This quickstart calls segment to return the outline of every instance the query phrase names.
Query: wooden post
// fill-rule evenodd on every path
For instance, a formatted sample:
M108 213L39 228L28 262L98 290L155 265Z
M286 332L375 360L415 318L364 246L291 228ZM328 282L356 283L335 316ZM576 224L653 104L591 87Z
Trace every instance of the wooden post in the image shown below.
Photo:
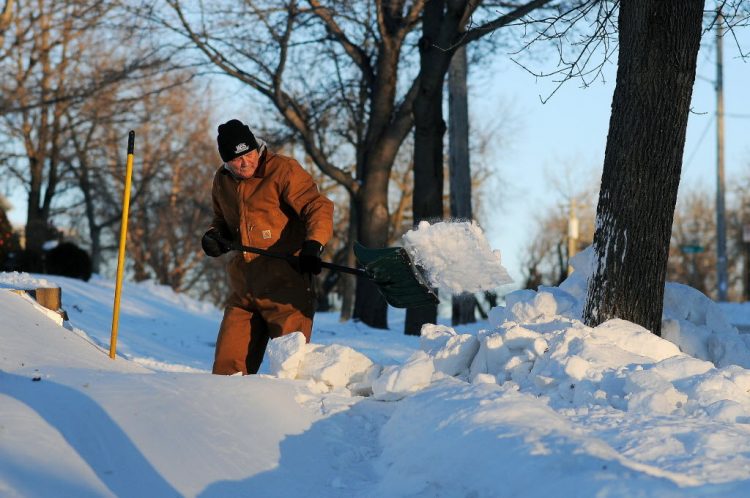
M58 311L61 307L61 290L58 286L54 288L37 288L35 292L35 299L41 306L54 311Z

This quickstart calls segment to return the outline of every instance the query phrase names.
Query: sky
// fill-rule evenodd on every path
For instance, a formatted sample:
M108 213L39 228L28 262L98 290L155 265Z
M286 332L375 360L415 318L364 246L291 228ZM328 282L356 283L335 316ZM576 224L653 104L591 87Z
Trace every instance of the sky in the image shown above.
M561 197L553 183L555 177L568 177L572 188L591 182L598 183L602 168L616 68L612 62L603 70L603 81L598 81L585 88L576 80L567 81L545 104L540 99L549 96L556 86L552 78L537 78L511 61L508 53L499 50L486 64L469 75L471 127L491 127L500 112L509 115L501 129L508 133L497 139L498 145L487 160L493 167L494 173L488 193L489 213L480 221L493 247L501 252L503 263L518 287L524 281L521 263L524 249L534 232L534 217L546 210L559 208ZM704 36L698 59L698 70L687 134L681 191L698 186L714 192L716 187L715 96L715 37L710 34ZM750 166L747 156L750 151L750 101L742 92L750 78L750 60L743 62L732 38L727 36L724 45L724 94L726 118L726 182L727 186ZM9 197L15 208L8 214L15 225L25 222L25 201L20 192L12 192ZM745 52L750 52L750 28L739 29L736 34ZM550 70L556 59L532 63L535 68Z
M496 151L494 162L499 183L497 204L484 224L492 246L501 251L503 263L518 285L523 284L521 261L524 248L534 232L534 215L548 209L558 209L562 198L552 184L554 176L568 176L574 188L592 181L599 185L602 168L617 66L611 63L604 71L604 81L598 81L585 88L576 80L567 81L545 104L540 101L550 95L556 84L549 78L537 78L511 61L507 54L500 54L489 69L490 77L471 76L470 112L479 126L492 120L497 109L509 109L515 120L509 143ZM680 192L693 188L704 188L713 193L716 189L716 130L715 126L716 96L714 83L716 76L715 35L707 34L703 38L698 58L698 68L687 132ZM741 175L747 174L750 163L750 103L745 90L750 80L750 59L742 62L736 45L730 37L724 37L725 160L725 182L727 187ZM745 53L750 52L750 28L737 29L738 40ZM539 66L548 70L554 61Z

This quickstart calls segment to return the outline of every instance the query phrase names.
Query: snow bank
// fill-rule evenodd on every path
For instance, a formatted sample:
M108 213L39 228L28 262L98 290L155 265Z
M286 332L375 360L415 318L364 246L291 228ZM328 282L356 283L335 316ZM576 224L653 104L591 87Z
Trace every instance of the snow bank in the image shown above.
M720 367L735 365L750 367L750 335L740 334L730 322L720 306L699 291L683 284L667 283L665 289L662 329L662 337L678 346L681 351L697 358L711 362ZM528 291L519 291L506 298L507 307L493 309L490 318L495 327L506 320L528 321L530 312L524 309L525 305L540 315L536 321L553 319L552 305L540 306L538 302L551 292L560 309L557 313L566 318L581 318L583 304L586 298L587 280L594 270L594 259L593 248L589 247L574 257L571 262L574 272L557 288L540 288L540 292Z
M599 496L686 496L683 486L696 485L696 480L689 475L670 472L623 456L604 440L578 427L566 417L540 402L536 397L493 386L476 387L450 381L440 383L399 403L381 433L382 456L379 463L381 478L373 496L461 496L471 497L512 496L537 497L564 496L590 497Z
M341 388L348 388L356 394L369 394L372 389L372 382L380 372L379 368L366 356L349 347L336 344L325 346L317 344L306 344L304 336L300 331L270 340L266 353L269 361L270 374L281 378L313 380L322 383L330 389Z
M24 290L32 290L38 288L55 288L60 286L46 279L33 276L27 273L11 272L0 272L0 288L8 288Z
M416 229L408 231L403 237L404 246L411 256L414 262L425 270L432 285L450 294L471 293L494 289L499 286L513 282L507 271L501 264L500 252L492 250L481 228L474 222L440 222L432 224L422 220Z
M402 399L409 394L421 390L431 383L435 370L434 362L428 354L420 351L411 356L404 364L386 367L378 378L373 382L372 389L375 398L380 400L391 401Z
M665 297L664 318L662 328L662 336L678 345L682 351L698 358L709 361L720 367L731 365L738 365L750 368L750 335L740 334L735 327L731 325L719 306L697 290L682 284L668 283L665 289Z
M332 387L357 386L357 394L373 394L375 399L390 401L401 399L447 378L477 384L496 384L544 398L552 408L584 410L599 406L636 414L706 416L732 422L750 421L750 373L733 365L750 366L750 355L744 336L740 336L712 301L693 289L677 284L668 284L665 298L664 338L658 337L642 327L623 320L611 320L594 328L585 326L580 319L585 287L585 271L590 271L591 251L585 251L573 261L575 272L559 287L517 291L506 296L506 306L493 309L490 316L491 329L472 334L459 334L449 326L428 324L421 329L420 350L402 364L381 368L354 356L354 352L348 349L303 344L304 339L289 337L274 341L269 355L272 359L272 371L281 377L313 379ZM288 364L292 367L274 367Z
M735 303L726 302L722 303L716 303L721 309L728 320L737 327L745 330L750 329L750 302L745 302Z
M270 341L266 351L266 357L269 362L269 370L270 374L283 378L297 378L302 361L305 355L306 339L303 333L299 332L279 337Z
M411 356L372 355L376 362L340 345L307 344L300 333L271 341L266 364L280 380L261 375L243 378L183 374L166 364L144 368L144 358L113 361L82 332L77 335L40 319L27 298L0 291L0 315L13 317L0 327L1 413L7 442L0 454L0 480L13 496L46 496L61 488L66 495L171 496L309 495L314 496L747 496L750 485L750 371L736 365L720 366L684 353L687 344L726 361L743 350L722 340L734 332L699 294L675 286L664 319L676 322L682 338L674 344L628 322L616 319L591 329L578 319L584 280L573 274L563 287L514 293L504 308L493 309L493 326L469 335L441 325L425 325L420 338L408 337ZM130 306L144 319L133 328L150 337L170 336L173 325L198 354L208 356L213 349L196 330L204 326L175 301L148 291L131 298ZM99 300L111 306L111 284L65 282L75 320L109 314L96 312ZM401 334L356 327L341 332L335 319L321 336L379 352L406 338ZM213 310L207 324L213 337L220 316ZM157 420L153 416L165 403L176 408ZM144 475L137 487L117 476ZM155 313L157 308L169 309L178 319ZM106 442L107 456L98 451L100 439ZM90 441L90 427L96 426L98 440ZM104 471L95 471L100 461L109 462ZM174 460L175 446L186 458ZM169 351L178 343L163 343Z

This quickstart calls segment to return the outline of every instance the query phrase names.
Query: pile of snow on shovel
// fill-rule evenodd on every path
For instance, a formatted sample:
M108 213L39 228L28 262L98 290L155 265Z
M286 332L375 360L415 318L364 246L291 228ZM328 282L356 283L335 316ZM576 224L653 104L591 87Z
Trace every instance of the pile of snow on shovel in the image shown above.
M573 260L574 274L559 287L517 291L506 296L506 306L494 308L490 316L491 328L474 334L460 334L450 327L430 324L423 327L418 351L401 365L378 365L359 352L345 346L306 344L302 334L293 334L270 341L268 353L271 374L283 378L304 379L324 392L340 390L385 401L398 400L432 385L447 382L490 385L535 395L554 409L606 407L633 413L697 416L703 415L729 422L750 423L750 370L750 349L747 337L729 325L716 304L696 290L682 285L667 284L662 338L637 325L621 320L611 320L593 328L582 324L581 312L586 276L591 266L591 250L586 250Z
M512 279L502 265L500 251L492 250L481 228L474 222L440 222L432 224L422 220L416 229L408 231L402 238L406 250L416 265L423 268L431 284L446 293L455 295L467 292L471 293L492 290L502 285L512 283Z

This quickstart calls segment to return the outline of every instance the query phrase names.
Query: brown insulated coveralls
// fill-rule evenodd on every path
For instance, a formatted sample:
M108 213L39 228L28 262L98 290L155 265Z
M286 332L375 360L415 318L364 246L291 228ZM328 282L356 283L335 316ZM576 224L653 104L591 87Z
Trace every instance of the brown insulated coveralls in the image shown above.
M211 226L219 229L224 236L242 244L285 254L297 253L305 240L315 240L325 245L332 235L333 203L319 192L312 178L294 159L266 151L262 153L259 165L253 177L239 181L223 166L215 174L212 193L214 216ZM298 273L287 261L248 253L237 252L232 254L227 266L230 282L231 292L218 335L213 370L214 374L256 373L262 361L268 339L294 332L301 331L310 340L315 302L310 276Z

